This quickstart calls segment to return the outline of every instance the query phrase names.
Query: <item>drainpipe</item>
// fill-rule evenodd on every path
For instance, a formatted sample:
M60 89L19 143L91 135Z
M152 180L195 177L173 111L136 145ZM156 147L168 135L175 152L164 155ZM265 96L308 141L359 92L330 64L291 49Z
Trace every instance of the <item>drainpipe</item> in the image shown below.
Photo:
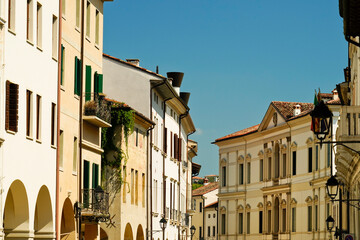
M84 26L85 16L84 18L85 10L85 6L84 0L82 0L81 13L82 18L81 25L81 50L80 57L81 61L80 78L80 91L79 122L79 162L78 167L79 165L78 172L78 186L79 190L78 195L78 200L80 204L82 201L82 195L81 191L82 183L82 142L83 128L82 130L83 123L82 125L83 118L82 114L83 108L83 81L84 59ZM82 239L81 226L81 212L78 218L78 235L80 240Z
M202 213L203 211L202 226L203 224L202 231L202 239L206 238L205 237L205 198L202 194L201 198L203 199Z
M189 138L189 136L193 134L194 133L196 132L194 131L192 132L188 134L187 133L186 140L186 154L188 157L187 150L187 146ZM188 199L188 183L186 186L186 211L187 213ZM189 216L189 225L187 230L186 231L186 239L187 239L189 227L193 226L192 225L192 220L190 224L190 214ZM187 174L186 179L186 181L188 181L189 165L188 166ZM192 191L191 190L191 195L192 195ZM191 197L191 202L192 200L192 196ZM191 236L191 232L190 230L190 234ZM192 177L192 172L191 174ZM190 182L192 181L191 179ZM190 162L192 163L192 161ZM192 164L191 165L192 168ZM192 171L192 169L190 170ZM191 185L192 187L192 184Z
M59 149L60 149L59 145L60 131L60 101L61 89L60 91L61 85L61 67L62 57L61 53L62 49L61 45L62 35L62 0L59 0L59 23L58 54L58 73L57 94L57 138L56 161L56 187L55 185L56 190L55 211L55 229L56 239L60 239L60 230L59 219L60 215L59 206L60 185L59 180L59 163L60 153Z
M147 131L147 137L148 139L147 144L148 142L146 165L146 177L148 180L149 173L149 165L151 166L152 155L151 147L149 139L149 137L151 134L151 132L154 127L154 125L152 125ZM146 224L147 222L146 233L146 239L148 240L149 238L149 231L152 231L150 230L149 229L149 201L146 201L146 207L147 217ZM148 197L149 196L150 188L147 188L147 192L146 196ZM152 232L151 234L151 240L152 238ZM150 218L151 216L151 211L150 213ZM150 170L151 168L150 166Z

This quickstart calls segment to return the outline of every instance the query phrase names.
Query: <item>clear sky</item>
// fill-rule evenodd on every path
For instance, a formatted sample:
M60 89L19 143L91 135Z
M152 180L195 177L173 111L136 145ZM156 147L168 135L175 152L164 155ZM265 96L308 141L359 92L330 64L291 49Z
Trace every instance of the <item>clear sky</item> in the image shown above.
M313 102L314 90L320 88L322 92L330 92L336 84L344 81L343 69L347 64L347 43L344 38L342 22L338 9L338 0L153 0L116 0L104 3L104 52L121 59L138 58L141 66L154 71L158 64L160 74L166 76L166 72L175 71L185 72L181 90L191 92L189 104L190 112L198 132L189 137L199 143L198 156L193 160L202 165L200 176L218 173L218 149L216 145L211 144L215 139L250 126L260 123L271 101L288 101Z

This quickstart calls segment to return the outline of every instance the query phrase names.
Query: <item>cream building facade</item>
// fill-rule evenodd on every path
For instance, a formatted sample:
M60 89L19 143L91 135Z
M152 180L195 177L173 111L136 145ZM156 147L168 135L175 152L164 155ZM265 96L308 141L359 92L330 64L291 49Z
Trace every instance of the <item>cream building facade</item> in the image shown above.
M55 176L56 168L56 123L58 64L58 31L59 9L58 2L52 1L11 1L0 1L0 117L1 121L0 134L0 187L0 239L13 239L17 238L28 239L36 238L55 239L56 180Z
M219 239L328 239L328 235L325 220L332 213L333 207L326 193L325 184L330 175L331 157L331 148L325 145L321 147L315 143L313 134L310 129L311 121L310 113L314 107L311 103L277 102L273 101L270 105L261 123L252 127L239 131L216 140L215 144L219 147L219 171L220 175L219 202ZM336 94L326 103L338 111L339 100Z

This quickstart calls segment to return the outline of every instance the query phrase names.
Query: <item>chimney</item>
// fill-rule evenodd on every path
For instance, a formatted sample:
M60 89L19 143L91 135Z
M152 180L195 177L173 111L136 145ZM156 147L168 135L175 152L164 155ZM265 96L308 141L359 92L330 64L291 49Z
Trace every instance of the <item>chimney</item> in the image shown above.
M184 102L187 106L188 104L189 99L190 95L190 92L180 92L180 97Z
M127 62L138 67L141 66L139 65L140 61L139 59L126 59Z
M333 94L333 100L338 100L339 98L338 92L335 88L332 92Z
M208 185L209 184L209 180L206 178L204 178L204 186Z
M294 116L298 116L301 112L301 107L298 103L296 106L295 104L294 111Z
M180 87L183 79L184 73L180 72L167 72L167 76L168 78L172 78L173 79L172 81L172 85L177 93L180 95Z

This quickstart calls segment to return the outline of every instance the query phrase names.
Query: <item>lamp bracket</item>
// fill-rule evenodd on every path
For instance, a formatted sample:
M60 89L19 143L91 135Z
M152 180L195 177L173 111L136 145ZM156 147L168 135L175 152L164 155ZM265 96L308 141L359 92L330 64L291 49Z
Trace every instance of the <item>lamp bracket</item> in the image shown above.
M322 141L317 143L318 144L334 144L334 146L335 146L339 145L344 147L358 154L359 155L360 155L360 151L358 151L344 144L347 143L360 143L360 141Z

